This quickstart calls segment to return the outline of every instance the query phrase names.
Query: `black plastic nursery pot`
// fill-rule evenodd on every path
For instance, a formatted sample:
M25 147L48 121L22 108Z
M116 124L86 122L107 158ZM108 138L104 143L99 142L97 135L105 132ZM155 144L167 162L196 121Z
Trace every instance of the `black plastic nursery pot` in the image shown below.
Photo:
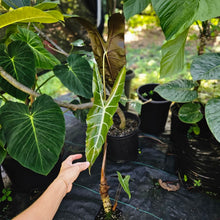
M146 133L155 134L159 134L163 132L165 128L165 127L171 102L164 99L157 93L153 91L155 87L160 84L147 84L140 86L137 90L138 97L142 102L146 102L150 99L152 99L152 101L142 105L142 107L140 117L141 122L140 129L141 130Z
M139 145L138 138L138 133L139 129L140 121L139 117L135 114L128 112L124 112L126 118L126 122L129 118L135 122L135 126L129 134L117 136L114 136L109 133L108 132L107 139L107 144L108 142L107 151L107 156L109 159L118 163L122 163L124 162L136 160L138 156L138 143ZM117 114L114 117L118 118Z
M36 173L29 169L24 167L19 163L11 157L7 156L4 161L2 165L12 184L12 188L18 192L23 192L40 191L38 192L45 190L49 185L57 176L59 172L62 163L61 156L55 166L47 176Z
M180 121L178 117L178 108L175 104L171 109L172 110L171 123L171 139L173 143L173 150L176 154L178 159L177 164L178 170L182 178L186 185L193 188L198 187L203 190L207 192L216 193L220 196L220 144L214 137L209 129L205 119L204 118L197 124L200 128L200 135L189 134L190 124L186 124Z

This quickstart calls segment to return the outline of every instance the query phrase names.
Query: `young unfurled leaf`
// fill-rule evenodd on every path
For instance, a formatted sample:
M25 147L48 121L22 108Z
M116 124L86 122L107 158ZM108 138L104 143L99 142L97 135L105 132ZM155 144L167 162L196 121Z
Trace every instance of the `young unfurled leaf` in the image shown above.
M122 14L116 13L111 16L108 23L108 37L107 42L104 41L97 29L97 28L88 21L79 17L75 17L71 19L76 19L79 23L85 27L88 33L88 35L91 41L92 49L101 75L103 71L103 63L105 63L105 73L106 79L109 85L113 86L115 80L119 72L126 63L125 51L124 38L124 33L125 29L124 18ZM105 57L105 62L103 62L103 57Z
M129 185L130 175L127 175L123 178L120 172L117 171L118 177L118 179L122 187L127 194L130 200L131 196L130 189L129 190Z

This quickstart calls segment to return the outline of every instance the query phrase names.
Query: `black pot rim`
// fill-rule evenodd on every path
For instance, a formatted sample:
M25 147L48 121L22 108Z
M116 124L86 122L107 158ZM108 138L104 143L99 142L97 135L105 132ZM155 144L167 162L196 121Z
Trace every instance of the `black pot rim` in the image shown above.
M149 84L145 84L139 87L138 86L137 92L139 99L143 102L145 102L149 100L149 99L143 97L140 92L141 89L147 86L153 86L154 88L158 85L160 84L156 83L147 83ZM149 103L157 104L170 103L171 103L170 101L164 99L164 100L159 101L153 100ZM162 96L161 98L163 99Z

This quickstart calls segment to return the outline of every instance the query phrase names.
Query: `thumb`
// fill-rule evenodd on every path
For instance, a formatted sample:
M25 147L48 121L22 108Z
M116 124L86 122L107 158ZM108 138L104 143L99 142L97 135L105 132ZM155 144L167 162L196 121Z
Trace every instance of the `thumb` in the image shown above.
M88 162L83 162L75 163L78 165L80 172L86 170L90 165L91 164L87 161Z

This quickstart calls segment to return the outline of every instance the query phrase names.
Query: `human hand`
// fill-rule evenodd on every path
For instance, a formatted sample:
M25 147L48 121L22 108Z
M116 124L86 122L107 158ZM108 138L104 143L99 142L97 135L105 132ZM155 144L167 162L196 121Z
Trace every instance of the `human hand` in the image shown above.
M62 163L60 171L57 177L57 179L62 179L66 185L67 187L67 193L71 191L72 187L72 183L77 179L80 173L80 172L85 170L89 167L90 163L88 162L82 162L72 163L73 161L81 158L82 156L82 154L74 154L76 155L71 155L65 159Z

